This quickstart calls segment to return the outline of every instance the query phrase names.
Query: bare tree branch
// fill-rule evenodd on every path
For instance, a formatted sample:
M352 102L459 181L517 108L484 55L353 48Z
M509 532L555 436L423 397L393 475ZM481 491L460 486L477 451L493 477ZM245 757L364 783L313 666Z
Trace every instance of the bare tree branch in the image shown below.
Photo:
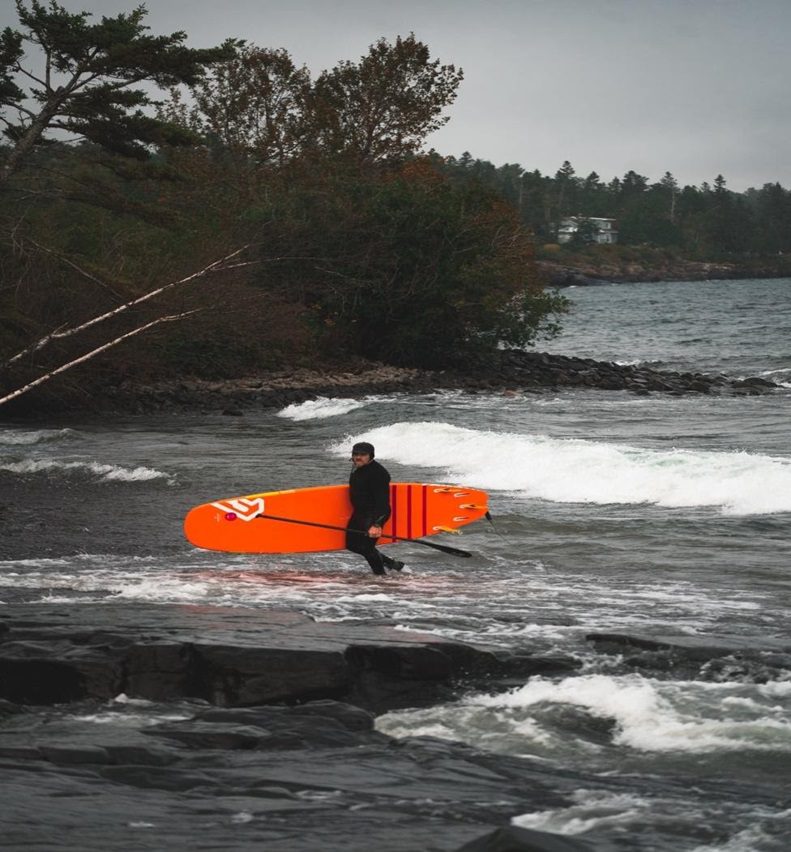
M47 373L22 387L15 390L0 399L0 405L5 404L34 388L50 380L56 376L90 359L125 340L159 324L176 321L197 312L193 310L178 314L161 317L156 319L118 337L63 365Z
M211 273L240 268L256 263L256 261L229 263L245 251L250 245L245 245L198 271L181 279L174 281L148 292L113 309L91 319L79 325L53 331L7 360L5 366L9 366L29 354L39 351L54 340L68 337L113 317L154 297L170 289L197 279Z
M84 269L60 253L46 246L40 244L34 240L28 237L29 242L41 251L49 254L55 257L63 263L70 267L84 277L98 285L119 299L123 297L110 285Z

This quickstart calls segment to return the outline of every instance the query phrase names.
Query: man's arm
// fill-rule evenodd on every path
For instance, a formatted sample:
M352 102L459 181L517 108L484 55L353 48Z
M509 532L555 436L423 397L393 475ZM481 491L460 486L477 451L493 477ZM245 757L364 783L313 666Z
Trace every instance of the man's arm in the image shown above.
M390 501L390 476L384 468L378 467L372 473L376 474L371 477L371 493L373 498L372 521L368 532L371 537L377 538L381 536L383 524L387 521L391 514Z

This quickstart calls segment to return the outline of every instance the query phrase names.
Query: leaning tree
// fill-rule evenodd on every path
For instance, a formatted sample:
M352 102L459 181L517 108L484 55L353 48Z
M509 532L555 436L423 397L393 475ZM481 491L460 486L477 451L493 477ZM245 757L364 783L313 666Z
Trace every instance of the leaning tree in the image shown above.
M164 143L177 144L188 141L183 128L173 126L146 111L157 103L152 97L151 84L160 88L196 84L210 64L231 58L239 43L230 41L211 49L193 49L185 47L186 34L180 31L160 36L151 35L144 21L147 11L142 5L127 13L92 22L90 12L72 13L53 0L47 4L34 0L16 0L19 28L6 27L0 35L0 119L11 148L0 166L0 184L26 166L37 146L53 138L53 134L87 140L116 153L145 159L152 145Z

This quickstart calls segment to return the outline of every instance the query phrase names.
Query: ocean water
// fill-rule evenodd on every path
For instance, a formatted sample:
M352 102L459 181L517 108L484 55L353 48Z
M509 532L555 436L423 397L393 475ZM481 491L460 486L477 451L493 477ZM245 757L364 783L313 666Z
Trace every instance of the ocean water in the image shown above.
M791 847L791 542L791 280L632 284L570 289L572 308L562 335L544 347L549 351L675 369L771 378L782 386L764 397L635 395L620 391L568 390L508 396L454 393L315 400L278 411L247 412L241 419L206 414L0 424L0 603L132 601L295 609L325 621L381 621L451 639L516 650L573 656L581 666L573 675L534 678L505 692L471 694L447 705L388 713L377 720L380 729L394 736L428 735L459 740L499 753L630 782L629 791L580 790L570 808L514 815L515 823L631 850L710 852L780 852ZM221 497L346 480L350 444L369 439L395 479L464 483L489 490L494 525L480 522L447 541L475 553L463 561L409 543L392 546L410 569L402 576L374 579L362 560L344 552L298 556L238 556L195 551L181 537L180 521L191 506ZM639 659L599 651L585 636L595 631L677 637L739 645L744 653L697 665L676 665L669 656Z

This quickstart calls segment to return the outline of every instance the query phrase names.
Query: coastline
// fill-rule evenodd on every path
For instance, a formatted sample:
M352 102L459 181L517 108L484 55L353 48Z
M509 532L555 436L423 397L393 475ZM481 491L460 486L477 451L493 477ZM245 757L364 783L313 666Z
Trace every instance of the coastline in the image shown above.
M672 257L660 258L652 257L649 263L642 262L639 258L593 256L589 258L568 258L566 262L543 259L535 262L548 286L556 288L575 286L599 286L616 283L654 283L662 281L685 281L692 282L720 280L785 278L791 276L791 265L786 258L780 258L777 263L759 262L752 266L730 262L713 262L695 261Z
M585 388L593 390L622 390L641 395L664 393L674 395L697 394L755 396L781 389L776 383L755 376L742 379L696 372L675 372L535 351L503 350L491 356L443 370L423 370L360 360L318 368L298 367L228 379L210 380L194 377L146 382L127 380L104 388L91 395L62 392L56 396L50 392L24 397L0 410L0 420L39 417L45 414L134 414L220 412L229 416L242 416L245 410L284 407L323 397L343 398L395 393L422 394L452 391L510 395L526 393L558 392L561 388Z
M511 395L526 393L556 392L562 388L583 388L607 390L623 390L642 395L653 393L684 394L760 395L779 389L777 384L761 378L734 379L725 376L691 372L660 371L637 365L626 365L540 352L504 350L495 357L447 370L429 371L365 362L322 370L302 368L218 381L191 378L147 384L123 383L108 390L97 410L124 411L141 414L162 411L218 410L230 416L240 416L249 408L280 408L322 397L337 398L396 393L416 394L449 391Z

